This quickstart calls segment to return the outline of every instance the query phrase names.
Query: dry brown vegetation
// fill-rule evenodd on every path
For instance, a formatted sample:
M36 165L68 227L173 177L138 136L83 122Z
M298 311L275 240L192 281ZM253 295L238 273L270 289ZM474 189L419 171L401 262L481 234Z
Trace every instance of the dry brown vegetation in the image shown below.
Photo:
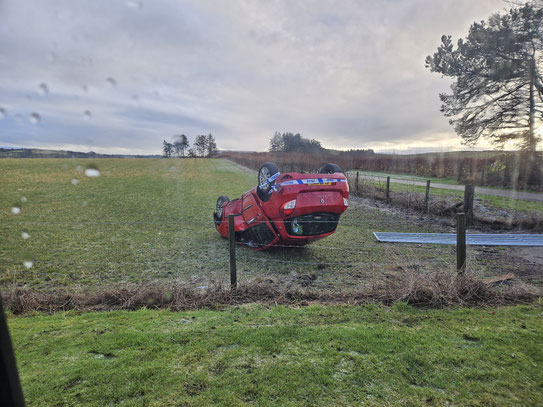
M467 275L446 272L422 273L409 269L392 274L385 274L382 279L363 290L347 292L332 292L314 291L307 289L286 289L261 280L256 280L242 284L234 289L218 285L201 291L180 281L167 284L161 283L121 284L95 291L77 290L71 292L55 290L46 292L32 289L18 288L2 293L6 308L17 314L36 311L49 313L74 309L83 311L98 310L134 310L144 307L158 309L186 310L204 308L214 309L232 305L238 305L257 302L270 305L306 305L310 303L358 305L377 302L386 305L402 302L421 307L472 306L488 306L531 303L542 296L541 289L518 281L510 281L501 285L491 285Z

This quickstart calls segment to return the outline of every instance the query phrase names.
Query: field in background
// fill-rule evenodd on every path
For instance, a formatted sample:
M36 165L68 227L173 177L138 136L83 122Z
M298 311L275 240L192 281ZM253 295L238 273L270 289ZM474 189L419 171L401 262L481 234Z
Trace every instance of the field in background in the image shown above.
M0 186L0 231L3 238L0 244L1 286L3 290L24 286L40 290L102 287L118 282L181 281L201 289L228 282L228 244L215 231L211 216L218 195L225 194L234 199L255 185L257 175L225 160L181 159L162 160L110 159L91 160L35 159L1 160L0 165L5 180ZM416 223L393 212L379 209L353 199L335 234L305 248L280 248L267 252L257 252L244 248L238 248L238 268L240 281L265 280L281 287L308 287L319 290L344 291L370 286L388 273L400 273L408 269L421 272L441 270L455 272L455 248L450 246L399 245L376 243L372 231L444 232L443 228L426 223ZM506 256L503 248L469 248L470 272L477 276L495 275L519 269L520 260ZM99 168L100 177L88 178L84 172L90 164ZM522 275L531 280L535 276L529 270ZM11 207L20 207L20 213L12 214ZM25 240L21 233L31 236Z

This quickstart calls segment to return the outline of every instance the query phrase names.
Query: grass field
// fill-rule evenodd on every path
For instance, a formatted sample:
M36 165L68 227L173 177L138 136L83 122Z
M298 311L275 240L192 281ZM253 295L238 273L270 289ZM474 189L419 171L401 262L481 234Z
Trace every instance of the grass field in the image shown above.
M0 258L1 270L0 283L3 288L23 286L46 290L53 288L101 287L115 282L128 282L181 280L197 287L203 287L227 281L228 275L227 241L217 235L211 217L217 196L221 194L237 197L255 185L256 175L226 160L99 159L95 160L59 159L16 159L0 161L4 181L0 185ZM443 232L429 224L417 224L396 214L358 203L353 199L352 205L342 217L337 233L304 249L279 248L269 252L257 252L243 248L238 249L239 278L243 281L256 278L269 279L282 286L309 286L315 289L335 290L354 289L369 284L384 273L410 267L419 270L455 270L455 248L447 246L431 246L378 244L372 235L373 231ZM503 272L508 267L500 256L489 256L478 249L470 249L470 269L477 275L490 275ZM95 178L86 177L83 172L89 165L98 167L101 175ZM20 207L20 213L12 214L11 207ZM27 233L30 237L24 240L21 233ZM501 249L492 249L497 255Z
M7 315L28 405L153 406L180 405L438 405L540 405L543 401L542 305L482 309L422 310L400 303L392 307L311 305L303 308L268 307L256 304L223 309L180 312L149 310L105 312ZM227 242L216 234L211 217L217 195L224 194L235 198L255 184L255 174L225 160L39 159L0 160L3 181L0 185L0 258L2 291L24 286L44 291L88 288L98 290L118 282L183 281L201 289L228 279ZM376 244L372 231L441 231L431 224L418 223L353 200L335 235L302 249L278 249L264 253L242 248L237 249L241 281L264 279L284 288L299 287L340 292L371 285L384 275L410 269L421 271L454 270L455 254L453 247ZM478 276L500 274L520 265L501 249L469 249L470 272ZM86 177L83 170L98 167L100 177Z
M543 312L541 307L514 307L493 309L418 310L402 304L383 309L373 305L362 307L332 307L314 306L298 309L278 307L269 309L259 305L231 308L222 312L204 310L191 312L152 311L148 310L77 314L73 312L9 318L11 328L26 398L29 405L150 406L242 405L339 406L356 405L379 406L446 406L535 406L543 404Z

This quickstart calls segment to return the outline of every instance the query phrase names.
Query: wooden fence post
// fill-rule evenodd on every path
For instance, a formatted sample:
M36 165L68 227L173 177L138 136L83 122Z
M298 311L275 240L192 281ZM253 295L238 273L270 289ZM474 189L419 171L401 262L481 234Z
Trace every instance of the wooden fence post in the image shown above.
M464 273L466 266L466 217L464 213L458 213L457 216L457 272L460 274Z
M466 217L466 224L467 226L471 225L473 218L474 193L475 189L473 185L465 185L464 199L463 212L465 213Z
M426 185L426 189L424 203L424 213L427 214L429 209L429 201L430 189L430 185L431 181L429 180L427 180Z
M386 187L386 202L389 203L390 201L390 176L387 176Z
M359 190L359 173L357 170L356 174L356 178L355 189L357 195L360 195Z
M229 227L228 232L229 241L230 261L230 273L231 287L234 288L237 286L237 275L236 264L235 241L235 234L234 217L233 213L228 216L228 223Z

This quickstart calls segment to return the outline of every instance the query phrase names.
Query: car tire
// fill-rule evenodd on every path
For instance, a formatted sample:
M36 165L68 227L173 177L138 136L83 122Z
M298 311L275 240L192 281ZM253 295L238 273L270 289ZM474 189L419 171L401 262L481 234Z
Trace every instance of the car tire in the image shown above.
M343 172L340 167L336 164L332 163L326 163L328 164L324 164L319 170L318 173L321 174L328 174L341 173Z
M270 193L272 188L275 183L275 180L269 183L265 182L272 176L279 172L279 170L276 164L271 162L263 163L258 172L257 183L257 194L260 199L264 202L268 201L271 195Z
M224 196L220 195L218 199L216 205L216 209L214 215L214 219L217 226L221 223L224 217L223 207L225 203L229 203L230 201L229 197L228 196Z

